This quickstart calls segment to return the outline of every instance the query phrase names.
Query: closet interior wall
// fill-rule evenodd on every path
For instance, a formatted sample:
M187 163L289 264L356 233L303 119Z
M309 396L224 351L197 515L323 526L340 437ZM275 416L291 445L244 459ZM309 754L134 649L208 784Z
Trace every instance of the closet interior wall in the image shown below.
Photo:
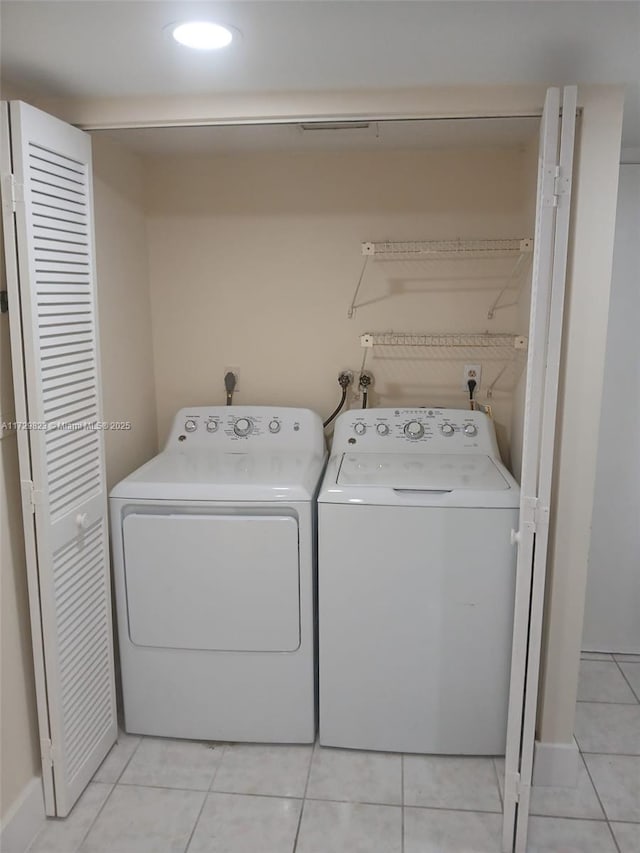
M159 443L163 442L174 412L182 406L224 403L224 368L239 368L238 403L308 406L326 416L339 397L337 372L348 367L358 375L364 354L359 335L369 331L424 332L526 332L528 269L522 291L510 290L492 320L486 314L504 282L476 261L477 274L458 274L457 261L438 267L436 262L370 263L357 301L365 303L350 320L347 313L362 266L361 242L386 240L506 239L532 236L531 210L536 163L527 145L498 147L379 150L247 151L206 155L147 155L142 158ZM482 353L440 353L402 346L394 351L369 352L366 365L376 377L369 405L436 405L466 407L469 401L462 387L463 362L482 361ZM501 391L499 383L491 400L502 453L508 464L513 414L513 387ZM484 364L479 400L501 365Z
M100 328L103 410L106 423L131 424L131 429L108 429L105 433L106 476L109 488L157 452L157 431L146 218L141 158L103 135L95 135L92 142L98 295L98 312Z

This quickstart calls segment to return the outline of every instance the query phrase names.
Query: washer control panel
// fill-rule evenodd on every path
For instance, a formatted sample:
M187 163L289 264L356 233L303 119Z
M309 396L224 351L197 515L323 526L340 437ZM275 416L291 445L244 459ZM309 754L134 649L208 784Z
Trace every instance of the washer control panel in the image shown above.
M482 412L465 409L424 408L386 408L347 411L337 418L332 446L332 453L356 449L374 452L406 452L412 448L423 453L457 453L466 451L473 452L498 453L493 422Z
M325 444L321 416L307 409L280 407L221 406L217 407L195 407L180 410L175 417L165 449L193 447L204 447L220 450L230 450L270 448L284 450L314 449Z

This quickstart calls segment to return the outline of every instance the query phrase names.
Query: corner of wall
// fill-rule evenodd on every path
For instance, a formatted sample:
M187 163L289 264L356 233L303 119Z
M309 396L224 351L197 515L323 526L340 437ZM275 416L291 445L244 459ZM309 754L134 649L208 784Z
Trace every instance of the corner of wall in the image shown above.
M96 230L96 247L104 421L131 423L130 429L106 431L105 438L107 478L109 487L151 457L157 450L156 394L154 373L147 236L141 158L105 135L93 133L94 183L94 199Z

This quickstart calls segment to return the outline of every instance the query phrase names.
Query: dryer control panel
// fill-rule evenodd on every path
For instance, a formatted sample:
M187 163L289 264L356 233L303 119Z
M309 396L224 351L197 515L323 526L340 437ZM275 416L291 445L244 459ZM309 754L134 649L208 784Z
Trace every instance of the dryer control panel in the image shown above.
M242 406L222 406L218 407L194 407L182 409L176 414L165 449L180 447L204 447L218 450L248 448L252 450L271 449L299 451L304 450L316 451L324 442L322 421L319 415L307 409L282 407Z
M352 410L345 412L337 419L332 446L332 454L355 449L366 452L410 452L415 449L418 453L485 453L499 458L494 426L492 420L482 412L465 409L421 408L387 408Z

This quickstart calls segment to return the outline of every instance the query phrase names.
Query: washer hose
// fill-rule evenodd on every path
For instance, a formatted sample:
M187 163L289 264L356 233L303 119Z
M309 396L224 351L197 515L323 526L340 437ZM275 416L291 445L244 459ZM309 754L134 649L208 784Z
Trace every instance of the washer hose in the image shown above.
M362 409L366 409L368 404L368 397L369 389L373 381L373 377L371 373L367 371L362 371L359 380L359 386L362 392Z
M336 408L328 418L324 421L323 426L325 428L335 419L340 412L344 405L346 400L347 394L347 390L348 386L343 386L342 389L341 400Z

